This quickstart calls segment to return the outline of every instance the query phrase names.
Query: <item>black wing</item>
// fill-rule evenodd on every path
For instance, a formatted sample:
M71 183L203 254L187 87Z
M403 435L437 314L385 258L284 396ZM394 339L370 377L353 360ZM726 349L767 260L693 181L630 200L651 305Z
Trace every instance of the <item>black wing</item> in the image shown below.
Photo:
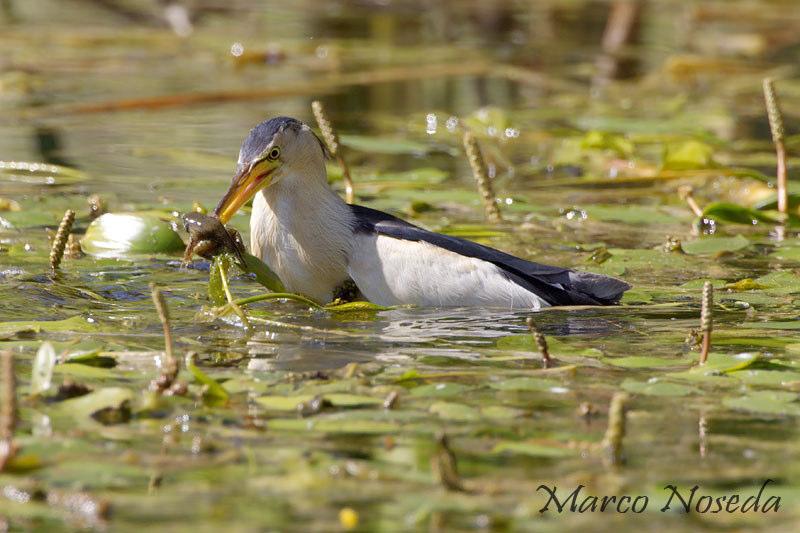
M477 243L463 239L431 232L383 212L361 206L350 205L357 221L356 232L375 233L399 239L426 242L458 254L483 260L491 263L502 269L511 280L534 293L552 305L607 305L617 303L624 292L630 288L629 284L611 277L534 263Z

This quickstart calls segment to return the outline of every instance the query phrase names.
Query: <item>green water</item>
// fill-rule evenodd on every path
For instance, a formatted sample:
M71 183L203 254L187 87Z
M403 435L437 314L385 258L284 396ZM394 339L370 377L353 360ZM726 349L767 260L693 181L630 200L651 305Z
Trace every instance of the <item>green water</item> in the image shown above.
M342 508L356 511L359 530L596 530L668 527L677 530L792 530L799 520L800 460L798 442L800 243L791 224L780 241L772 223L740 224L719 221L714 235L694 235L694 216L676 190L690 184L699 205L728 201L752 208L774 196L775 158L761 92L762 78L775 76L786 123L790 178L797 177L800 122L800 10L794 1L646 2L634 42L623 51L616 78L606 78L599 46L609 4L579 1L507 2L197 2L191 35L180 38L166 25L157 2L121 2L116 10L91 1L6 1L0 25L0 161L46 162L73 170L32 172L0 169L0 199L15 201L20 210L0 210L0 349L15 353L20 417L15 440L22 448L18 466L0 474L0 525L16 530L89 528L260 531L343 531ZM215 318L207 295L208 263L198 259L184 268L178 252L116 259L66 258L57 277L49 275L49 234L68 207L78 211L74 232L81 235L90 223L87 196L99 194L111 212L154 211L168 220L198 203L210 210L227 188L240 143L251 127L268 116L289 115L313 123L312 99L322 99L343 140L359 203L392 212L432 229L465 236L536 261L613 274L635 286L616 308L547 309L534 317L559 365L544 371L525 325L526 314L480 309L407 309L336 314L278 300L249 306L250 331L233 315ZM146 393L165 342L150 294L151 281L164 288L178 356L194 350L198 368L224 387L228 399L214 398L185 367L178 378L190 385L186 397L164 397L153 406ZM778 513L661 513L668 483L710 494L753 494L768 479L765 495L782 497ZM540 484L597 495L650 495L645 513L538 513L547 500ZM464 125L479 135L507 221L488 226L460 141ZM629 393L623 465L608 468L602 446L610 397L621 390ZM716 286L712 357L706 368L696 368L701 286L710 279ZM437 432L446 431L466 492L446 490L431 471ZM38 398L30 394L34 355L46 340L60 357L50 389ZM66 379L90 387L92 394L64 401L55 392ZM231 280L235 297L259 295L264 289L243 275ZM332 403L320 412L299 416L296 406L318 394ZM249 214L244 210L230 222L246 235ZM393 410L381 405L392 390L400 394ZM78 505L55 495L87 495ZM676 251L664 251L669 238L681 241ZM82 361L65 361L81 351L93 354Z

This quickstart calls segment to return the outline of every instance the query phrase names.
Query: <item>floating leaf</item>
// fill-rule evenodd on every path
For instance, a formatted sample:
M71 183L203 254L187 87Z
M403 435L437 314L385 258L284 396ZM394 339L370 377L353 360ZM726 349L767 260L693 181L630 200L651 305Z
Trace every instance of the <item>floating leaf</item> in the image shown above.
M149 213L107 213L94 220L88 228L85 235L81 240L81 247L84 252L99 257L123 257L132 255L143 254L170 253L184 249L184 244L169 222Z
M39 348L33 363L31 379L31 394L36 395L42 394L50 389L53 371L56 361L56 355L55 350L51 343L47 342L43 342Z
M708 255L717 254L723 252L732 252L742 250L750 245L750 241L745 237L741 235L733 237L704 237L691 241L682 243L682 248L685 253L693 255Z
M684 396L698 392L696 389L683 385L663 381L656 379L652 379L645 382L637 381L629 378L624 380L621 385L622 389L633 393L654 396Z
M372 312L376 312L390 310L391 307L382 306L366 301L356 301L352 302L348 302L332 305L325 305L324 310L337 313L345 313Z
M800 415L800 402L798 402L798 394L790 392L780 391L754 391L744 396L732 398L723 398L722 403L727 408L766 414L783 415L791 415L796 416Z
M433 383L419 386L411 389L410 394L411 396L426 397L440 397L457 396L462 394L471 389L471 387L458 383L453 383L448 382L444 383Z
M633 143L622 135L597 130L593 130L586 133L581 141L581 148L586 149L611 150L621 157L630 157L634 149Z
M695 140L690 140L677 143L666 144L662 161L662 169L667 170L689 170L710 168L716 166L713 157L713 148L708 144Z
M82 332L94 331L97 327L97 323L80 316L74 316L66 319L51 321L30 321L8 322L0 323L0 340L4 340L28 334L33 334L41 332L63 332L67 331Z
M568 448L536 442L514 441L501 441L495 445L492 452L498 454L505 453L509 453L546 458L557 458L568 457L576 455L575 451Z
M186 367L194 377L197 382L204 386L203 398L211 405L219 405L227 403L229 396L228 392L216 381L210 377L194 364L195 353L189 353L186 358Z
M322 397L334 406L348 408L383 404L383 399L368 396L343 393L332 393L326 394ZM308 395L286 396L262 396L256 399L258 403L267 409L274 410L296 410L298 405L312 399L315 395L307 394Z
M690 363L683 359L670 359L652 356L628 356L626 357L607 357L602 360L610 365L628 368L659 368L677 366L683 366Z
M703 209L702 218L711 219L718 221L749 225L753 225L757 222L774 223L779 221L775 218L770 216L765 212L752 209L736 204L725 202L712 202Z
M133 399L133 392L127 388L113 387L102 388L79 397L66 400L58 404L58 409L62 412L73 416L82 419L93 417L105 410L123 409L126 403Z
M547 340L550 353L555 356L562 355L570 355L588 357L599 357L603 355L601 351L595 348L576 346L567 341L557 337L548 336ZM521 334L503 337L497 340L496 345L498 349L522 351L532 352L532 355L538 353L538 348L535 344L530 334Z
M489 383L489 386L497 390L514 391L524 390L539 391L549 391L552 387L559 386L557 382L539 378L525 377L518 377L501 381Z
M451 402L435 402L430 406L429 411L434 414L445 420L464 421L474 421L480 419L480 413L476 408L463 404Z

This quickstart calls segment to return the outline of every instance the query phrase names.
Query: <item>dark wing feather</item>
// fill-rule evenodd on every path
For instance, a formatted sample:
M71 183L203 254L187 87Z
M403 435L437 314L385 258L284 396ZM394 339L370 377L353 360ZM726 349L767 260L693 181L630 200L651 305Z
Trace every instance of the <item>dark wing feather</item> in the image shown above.
M431 232L383 212L361 206L351 205L357 224L355 232L375 233L399 239L426 242L458 254L483 260L491 263L502 269L511 280L536 294L552 305L605 305L617 303L623 294L630 286L626 282L602 275L575 271L531 262L483 245L463 239Z

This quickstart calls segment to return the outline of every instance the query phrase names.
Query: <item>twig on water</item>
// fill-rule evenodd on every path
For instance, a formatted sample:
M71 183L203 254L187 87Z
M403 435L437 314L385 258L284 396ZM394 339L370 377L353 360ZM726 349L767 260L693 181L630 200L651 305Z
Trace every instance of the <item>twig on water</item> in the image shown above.
M787 214L788 206L787 165L786 160L785 136L782 111L781 111L774 85L774 81L770 78L763 79L763 88L766 106L773 142L775 146L777 161L777 197L778 211L783 214Z
M14 433L16 428L17 420L16 379L15 373L13 352L4 350L0 355L0 366L2 370L0 381L2 388L0 410L0 472L14 458L17 448L14 442Z
M532 317L529 317L525 320L542 359L543 368L548 368L552 366L552 359L550 355L545 336L538 330Z
M486 169L486 165L476 139L470 131L466 131L464 135L463 142L470 165L480 193L482 197L485 211L487 219L493 223L497 223L502 222L502 218L492 186L491 182Z
M605 453L604 460L607 466L617 466L623 464L622 444L626 429L626 403L629 395L622 393L615 393L612 398L609 408L608 419L608 426L602 444Z
M49 257L50 266L53 273L57 272L63 257L67 242L75 217L75 212L72 210L67 210L64 215L58 227L56 234L54 238Z
M313 113L321 131L323 139L328 150L333 157L335 157L342 170L345 187L345 195L347 203L353 204L354 200L354 187L349 168L342 155L340 149L340 141L337 133L326 113L323 104L316 100L311 103Z
M705 364L707 360L711 345L711 337L713 326L713 286L711 282L707 281L703 285L701 316L701 330L703 335L700 356L700 365Z

